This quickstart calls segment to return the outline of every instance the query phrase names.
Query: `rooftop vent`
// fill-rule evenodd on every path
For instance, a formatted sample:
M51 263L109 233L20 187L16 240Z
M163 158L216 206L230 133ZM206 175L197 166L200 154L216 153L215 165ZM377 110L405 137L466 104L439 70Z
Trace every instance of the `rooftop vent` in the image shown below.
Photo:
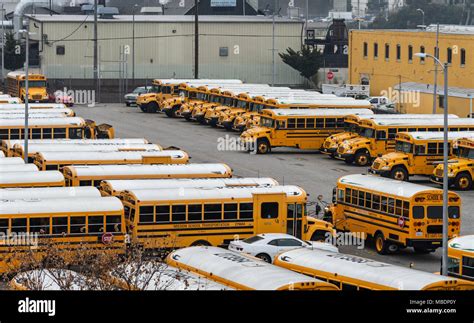
M105 7L99 8L98 6L98 14L101 19L114 19L114 15L119 15L119 11L118 8L114 7Z
M94 5L92 4L85 4L81 6L81 10L83 14L88 15L93 15L94 13ZM98 10L99 10L105 6L102 5L98 5Z

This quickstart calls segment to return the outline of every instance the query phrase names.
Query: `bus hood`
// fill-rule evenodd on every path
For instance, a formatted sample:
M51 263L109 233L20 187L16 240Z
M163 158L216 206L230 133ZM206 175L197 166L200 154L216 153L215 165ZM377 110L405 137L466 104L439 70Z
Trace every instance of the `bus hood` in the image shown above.
M361 137L357 137L359 138L353 138L342 142L342 146L345 148L348 148L353 149L362 146L371 144L370 143L370 142L367 138Z

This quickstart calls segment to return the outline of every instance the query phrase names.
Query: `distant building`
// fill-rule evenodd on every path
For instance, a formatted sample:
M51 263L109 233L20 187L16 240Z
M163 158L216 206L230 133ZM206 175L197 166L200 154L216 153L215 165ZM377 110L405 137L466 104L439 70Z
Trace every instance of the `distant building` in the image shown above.
M429 58L423 59L415 56L416 53L425 52L434 55L436 43L436 27L432 25L425 30L351 30L349 37L349 82L356 84L369 84L372 95L394 96L395 99L402 98L398 103L398 107L402 112L415 113L433 113L434 72L435 66L433 60ZM472 78L472 70L474 62L474 26L441 25L440 29L439 44L439 57L442 62L449 62L449 112L463 117L467 116L470 110L471 100L474 96L474 78ZM436 106L437 113L443 112L443 73L438 67Z

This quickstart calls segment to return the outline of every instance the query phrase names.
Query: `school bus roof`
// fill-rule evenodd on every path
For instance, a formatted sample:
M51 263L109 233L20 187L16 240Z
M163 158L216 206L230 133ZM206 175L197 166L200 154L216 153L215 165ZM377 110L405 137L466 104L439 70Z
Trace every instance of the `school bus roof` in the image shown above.
M186 83L191 82L196 84L211 83L221 83L219 84L228 83L242 83L242 81L241 80L233 79L155 79L152 81L156 82L167 83L175 84Z
M375 285L401 290L422 290L430 287L434 284L448 287L455 282L459 281L457 279L417 270L389 264L357 256L315 249L300 248L281 253L277 257L276 264L281 265L286 268L291 268L291 265L298 266L302 269L307 268L333 274L337 274L337 276L350 278L361 281L369 282ZM467 282L463 282L466 284L474 288L474 284Z
M21 78L25 78L26 76L26 72L24 71L12 71L7 74L7 77L12 78L17 78L15 79ZM40 77L46 79L44 75L43 74L35 73L30 73L28 74L29 78L36 77Z
M442 194L442 190L428 186L408 182L404 182L382 177L360 174L354 174L352 175L348 175L341 177L338 181L339 183L362 189L375 191L405 198L410 198L417 194L425 192L434 192ZM450 191L450 194L458 195L455 193Z
M34 171L28 172L7 172L1 173L0 180L0 185L15 184L19 183L19 186L28 183L35 183L33 184L42 183L57 183L64 182L64 177L62 173L58 171Z
M41 151L36 154L36 158L48 161L72 161L80 163L81 161L96 160L134 160L141 159L144 157L169 157L175 159L187 159L188 155L184 151L178 150L165 150L161 151L118 151L120 152L112 151L98 151L76 152L67 151L63 152L56 152L52 151L42 152Z
M454 249L462 251L466 251L472 254L474 254L474 235L467 235L463 236L455 237L448 242L448 247Z
M32 139L28 140L29 144L70 144L74 145L78 144L99 145L106 145L110 144L117 145L140 144L147 144L148 140L144 138L115 138L113 139ZM17 144L23 145L25 140L3 140L3 142L8 142L12 147Z
M28 188L8 188L0 189L0 200L18 200L41 199L73 198L94 197L101 197L100 191L96 188L91 186L83 186L79 187L50 187Z
M210 178L206 179L155 179L133 180L109 180L103 181L103 185L108 187L114 191L151 189L172 188L190 188L194 187L199 188L228 187L236 187L243 186L241 187L256 186L273 186L278 185L277 181L271 178L225 178L219 179Z
M366 114L374 113L369 109L325 109L320 109L264 109L263 112L268 115L274 116L297 117L306 117L329 116L345 116L349 114L363 114L368 115Z
M345 117L349 119L354 118L358 120L367 119L422 119L438 119L440 115L430 114L371 114L367 115L349 115ZM455 118L459 118L458 116L453 114L448 114L448 118L452 119Z
M0 173L11 172L32 172L39 171L36 165L32 164L7 164L9 165L0 164Z
M28 113L30 114L28 115L39 114L43 114L47 115L54 114L73 114L74 112L72 109L68 108L50 109L47 108L43 109L29 109ZM6 109L0 108L0 115L2 118L5 116L12 114L19 115L23 115L25 114L24 110L18 109Z
M75 171L77 176L99 176L103 175L107 176L122 175L176 175L213 174L232 174L231 168L225 164L206 163L204 164L187 164L165 165L145 165L141 164L131 165L78 165L66 166L65 169L70 169Z
M84 119L77 117L53 117L49 118L29 118L29 127L44 126L81 126L85 124ZM4 119L0 119L0 127L24 127L24 118Z
M30 155L39 152L91 152L95 151L99 152L112 151L161 151L162 149L159 145L151 144L129 144L125 145L97 144L28 144L28 152ZM19 143L14 145L14 149L23 151L24 147L24 143Z
M64 104L60 103L29 103L28 106L30 111L36 109L63 109L67 108ZM3 110L23 110L24 112L25 107L25 103L19 103L17 104L13 103L7 104L0 104L0 111Z
M225 199L252 198L254 194L285 194L289 197L306 197L306 192L301 188L296 186L287 185L283 186L259 187L224 187L202 188L197 188L193 187L185 188L153 189L154 190L138 189L126 190L123 194L128 194L135 197L138 201L158 201L181 200L193 200L218 199Z
M254 257L244 254L236 253L222 248L214 247L206 247L200 246L180 249L173 252L167 257L167 263L171 265L199 272L221 283L227 284L238 289L263 290L271 290L290 289L293 287L297 289L304 285L315 289L320 288L337 290L335 286L326 282L282 268L262 261Z
M397 140L399 136L408 136L412 138L410 139L417 140L427 140L440 141L444 140L444 133L441 131L437 132L433 131L429 132L401 132L397 134ZM461 131L459 132L448 132L448 140L454 140L460 138L474 138L474 131Z
M25 164L24 160L22 158L18 157L7 157L5 158L1 158L0 161L0 165L14 165Z
M71 198L49 199L27 200L16 200L0 201L0 215L29 214L44 214L51 215L57 213L80 213L103 212L120 212L123 210L123 206L119 199L115 197L86 197L82 198Z
M363 100L354 100L353 98L325 97L316 96L313 98L298 98L278 99L277 104L287 105L292 104L308 104L334 106L338 106L343 107L347 106L366 107L371 107L370 102Z
M431 119L388 119L362 120L361 123L365 125L365 124L375 126L375 125L384 126L402 126L407 125L407 126L411 125L428 126L443 126L444 122L443 117L438 118L440 119L435 118ZM474 126L474 119L468 118L454 118L449 120L448 125L457 126Z

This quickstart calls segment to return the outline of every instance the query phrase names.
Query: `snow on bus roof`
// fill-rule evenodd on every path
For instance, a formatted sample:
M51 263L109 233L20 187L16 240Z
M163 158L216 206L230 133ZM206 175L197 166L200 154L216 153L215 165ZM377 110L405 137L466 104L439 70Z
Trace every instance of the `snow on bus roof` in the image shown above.
M69 198L47 199L25 200L4 200L0 201L0 215L17 214L40 214L44 213L50 215L55 213L78 212L103 212L107 211L118 212L123 210L123 205L119 199L115 197L85 197L81 198Z
M27 171L23 172L8 172L0 173L0 184L12 184L19 183L17 184L32 183L47 183L62 182L64 181L64 177L62 173L58 171L32 171L28 172Z
M37 156L43 160L50 161L79 161L96 160L134 160L141 159L144 157L168 157L180 159L186 158L187 154L183 151L179 150L164 150L162 151L97 151L75 152L71 151L57 152L52 151L38 152Z
M339 183L349 185L355 187L362 188L402 197L409 198L419 193L429 191L436 191L442 194L442 190L428 186L410 183L377 176L360 174L354 174L352 175L348 175L341 177L338 181Z
M432 284L448 281L454 281L457 279L418 270L381 262L353 255L338 253L317 249L299 248L282 253L277 258L279 262L293 264L305 268L313 268L322 272L327 272L341 276L369 282L402 290L421 290Z
M76 126L74 125L80 126L85 123L84 119L77 117L53 117L49 118L29 118L29 127L42 126L56 126L71 125ZM16 126L23 127L24 125L24 118L8 119L0 119L0 127L12 127Z
M221 199L248 198L252 198L253 194L272 194L284 193L288 196L305 196L306 192L298 186L286 185L284 186L258 187L233 187L217 188L213 187L209 188L197 188L193 187L185 188L172 188L148 190L144 189L137 189L127 190L126 192L132 195L139 201L158 201L181 200L196 200L216 198Z
M403 120L395 119L382 119L370 120L370 122L377 125L386 126L393 126L416 125L425 126L423 125L430 126L430 125L437 126L444 126L444 121L442 117L439 119L401 119ZM470 118L454 118L448 120L448 125L460 125L458 126L464 125L469 126L474 125L474 119Z
M265 110L276 116L296 116L294 117L300 116L304 117L321 116L345 116L350 114L354 115L355 114L362 114L367 115L374 112L369 109L325 109L320 109L265 109Z
M231 172L230 167L225 164L211 163L206 163L202 164L174 164L152 165L134 164L136 165L76 165L66 166L67 169L72 169L76 172L77 176L95 176L128 175L144 175L151 174L155 175L178 174L189 174L189 175L206 173L221 174L225 174Z
M461 236L451 239L448 243L449 248L455 249L458 250L467 251L473 253L474 253L474 235L464 235L466 236Z
M0 200L21 200L54 198L69 198L92 197L101 197L100 191L96 188L91 186L82 186L78 187L49 187L27 188L6 188L0 189Z
M437 132L433 131L427 132L429 131L425 132L401 132L398 134L404 134L408 135L414 139L417 140L444 140L444 132L441 131ZM474 138L474 131L460 131L458 132L448 132L448 140L452 140L460 138Z
M176 188L185 187L229 187L236 186L273 186L278 185L278 182L272 178L223 178L187 179L180 178L182 179L151 179L129 180L105 180L104 182L115 191L120 191L138 189Z

